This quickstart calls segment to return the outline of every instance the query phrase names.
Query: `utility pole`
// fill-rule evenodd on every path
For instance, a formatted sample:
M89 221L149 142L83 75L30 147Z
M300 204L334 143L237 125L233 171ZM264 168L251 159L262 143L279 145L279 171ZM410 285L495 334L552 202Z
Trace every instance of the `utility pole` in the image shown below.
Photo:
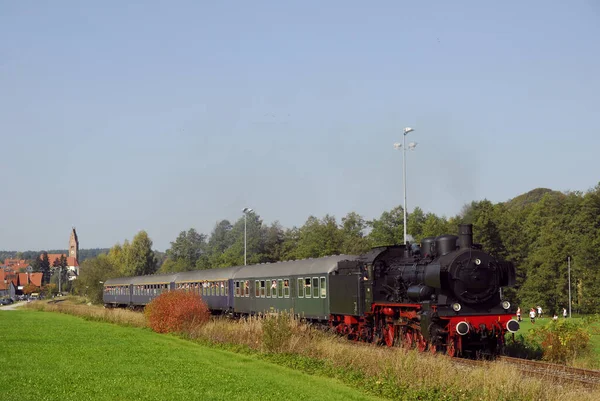
M62 266L60 266L59 269L59 294L63 295L62 294L61 284L62 274Z
M570 269L571 265L570 260L571 260L569 255L568 258L568 287L569 305L569 317L570 319L572 317L571 312L572 314L571 305L571 280Z

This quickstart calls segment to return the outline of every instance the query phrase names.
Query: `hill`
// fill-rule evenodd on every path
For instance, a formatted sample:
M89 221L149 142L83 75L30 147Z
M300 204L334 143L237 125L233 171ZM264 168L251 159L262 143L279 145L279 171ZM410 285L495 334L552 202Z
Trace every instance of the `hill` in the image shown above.
M520 209L532 204L539 202L545 195L560 198L566 196L561 192L546 188L537 188L527 192L505 202L506 207L509 209Z

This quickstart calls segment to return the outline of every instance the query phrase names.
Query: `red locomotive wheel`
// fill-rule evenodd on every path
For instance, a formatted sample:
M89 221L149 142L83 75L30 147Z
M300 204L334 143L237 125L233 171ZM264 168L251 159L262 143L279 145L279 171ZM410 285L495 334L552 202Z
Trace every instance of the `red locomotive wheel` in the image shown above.
M383 328L383 337L385 342L388 347L392 347L394 344L395 330L393 325L389 324Z
M429 350L432 354L436 354L437 352L437 346L432 344L430 344L429 349Z
M413 345L413 337L412 333L408 332L405 335L404 340L404 344L407 349L411 349Z
M451 357L452 357L456 356L456 350L455 343L453 339L450 339L447 345L446 352L447 355Z

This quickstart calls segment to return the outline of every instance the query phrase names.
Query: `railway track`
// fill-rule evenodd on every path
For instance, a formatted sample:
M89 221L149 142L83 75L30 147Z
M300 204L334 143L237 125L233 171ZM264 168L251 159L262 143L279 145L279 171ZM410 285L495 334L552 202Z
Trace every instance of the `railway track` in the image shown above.
M510 357L501 356L497 358L498 362L517 366L519 370L528 375L544 378L555 381L576 383L588 387L600 387L600 371L570 367L563 365L556 364L540 361L536 361Z
M470 366L483 367L491 363L502 363L517 367L518 370L527 376L539 378L565 384L570 383L589 388L600 388L600 371L569 367L564 365L555 364L541 361L536 361L510 357L500 356L494 361L459 359L455 360L459 364Z

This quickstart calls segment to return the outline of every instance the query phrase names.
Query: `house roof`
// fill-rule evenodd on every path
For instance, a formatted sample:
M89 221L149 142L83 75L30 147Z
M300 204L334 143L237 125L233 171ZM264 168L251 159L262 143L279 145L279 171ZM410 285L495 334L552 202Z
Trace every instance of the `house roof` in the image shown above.
M27 273L17 273L18 275L18 285L22 286L26 286L29 282L28 275Z
M6 267L11 267L16 264L25 264L26 262L26 260L22 259L16 259L6 258L4 262L4 265L8 266Z
M38 287L42 287L42 283L43 273L31 273L30 276L30 282L34 285Z
M55 261L58 260L60 260L61 256L65 256L66 258L66 254L48 254L48 257L49 263L51 267L53 266Z
M38 287L42 286L43 273L29 273L31 274L23 273L18 273L18 285L21 286L25 286L31 283L32 284Z
M31 264L27 263L23 263L19 262L19 263L12 265L11 268L12 269L15 271L17 271L22 268L25 269Z

